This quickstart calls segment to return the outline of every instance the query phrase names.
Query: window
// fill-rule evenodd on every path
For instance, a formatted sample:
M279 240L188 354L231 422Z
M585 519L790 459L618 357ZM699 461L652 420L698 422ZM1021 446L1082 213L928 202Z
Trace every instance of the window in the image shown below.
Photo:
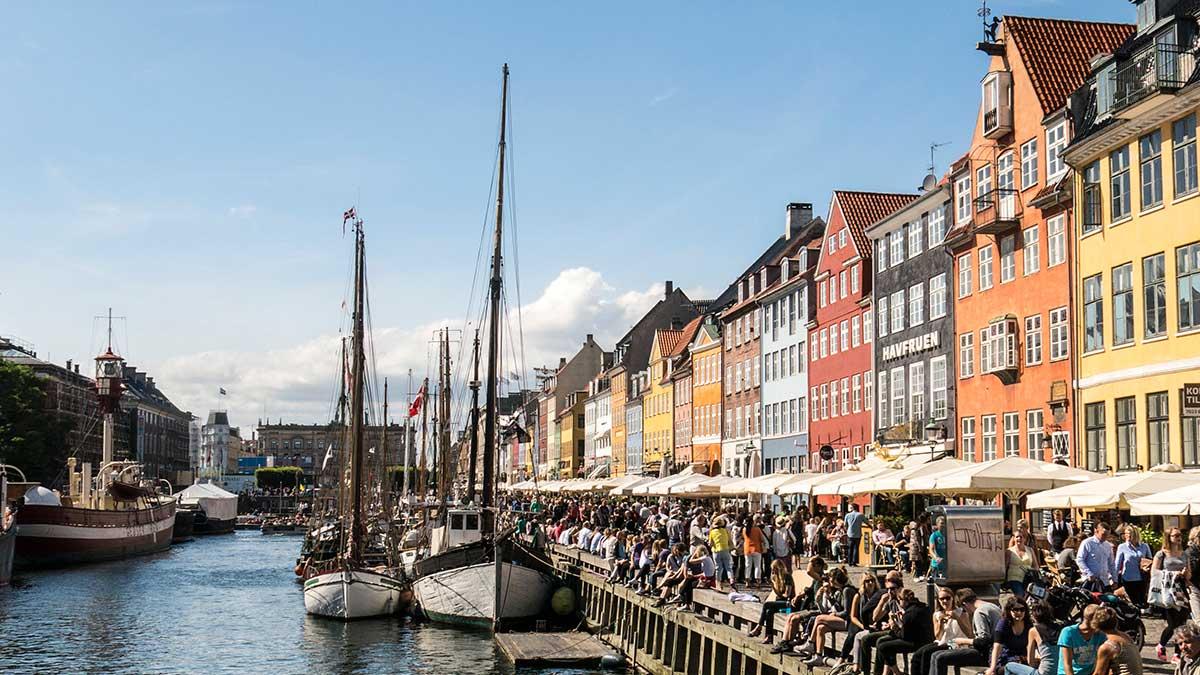
M811 345L811 361L816 362L819 358L819 353L818 349L819 345L819 341L814 334L814 339Z
M1103 402L1085 404L1085 451L1086 469L1093 471L1101 471L1106 465L1106 445L1105 410Z
M904 316L905 310L904 295L904 291L897 291L891 295L891 325L890 329L892 333L896 333L904 329Z
M903 228L888 234L890 245L890 264L894 267L902 263L905 257L904 250L904 235Z
M1036 137L1023 144L1020 149L1021 155L1021 190L1027 189L1036 185L1038 181L1038 150L1037 139Z
M1103 323L1103 304L1101 275L1097 274L1085 279L1083 283L1084 295L1085 353L1102 350L1104 346Z
M1008 204L1000 203L1002 215L1010 216L1014 213L1012 201L1015 197L1015 186L1014 155L1011 151L1003 154L996 161L997 185L997 199L1006 200Z
M798 433L802 433L807 431L807 418L805 414L806 406L806 400L803 396L792 401L791 412L793 419L793 429Z
M980 331L987 334L987 345L981 345L981 352L985 365L981 365L981 372L990 372L1015 369L1017 365L1016 352L1016 340L1017 328L1016 321L1011 319L991 322L985 331ZM990 358L990 368L986 364Z
M857 265L850 270L851 286L851 292L856 294L860 291L859 274L859 269Z
M1154 466L1169 462L1169 403L1168 392L1162 391L1147 394L1147 409L1149 456L1149 465Z
M810 388L811 415L813 421L819 420L819 389L815 386Z
M989 373L993 371L991 352L992 354L992 343L990 338L988 329L986 328L979 331L980 361L980 372L983 374Z
M979 249L979 288L981 291L989 289L993 286L993 271L992 267L993 257L993 250L990 244Z
M944 240L946 231L946 207L940 206L930 211L928 215L928 245L931 247L941 244Z
M820 333L820 354L821 358L827 357L828 353L828 336L827 329L822 329Z
M894 426L903 423L906 419L906 406L907 390L905 386L905 370L903 367L893 368L890 372L891 406L891 424Z
M1174 122L1172 131L1173 144L1174 184L1174 195L1176 199L1197 191L1196 120L1194 114Z
M849 350L849 324L847 320L840 321L841 349L843 352Z
M963 417L961 423L962 460L974 463L975 459L976 438L975 433L975 419L972 417Z
M1113 346L1130 343L1133 339L1134 319L1132 277L1132 264L1128 263L1112 269L1112 303L1113 325Z
M851 318L851 343L853 347L857 347L861 344L860 331L860 317L856 315Z
M1152 0L1141 0L1137 5L1137 29L1139 33L1153 25L1156 20L1156 2Z
M935 419L946 419L948 412L948 395L947 362L946 356L940 356L930 360L931 417Z
M878 375L878 414L877 418L879 428L885 428L889 426L888 373L881 370Z
M1006 412L1003 417L1004 431L1004 451L1006 457L1015 457L1019 456L1020 441L1019 428L1019 414L1016 412Z
M1069 353L1069 342L1067 308L1063 307L1051 310L1050 315L1050 360L1055 361L1067 358Z
M985 164L976 170L976 198L990 197L992 190L992 168L990 164Z
M1042 451L1041 445L1043 434L1043 410L1039 409L1027 410L1027 456L1032 459L1043 461L1047 459Z
M850 404L850 382L849 378L842 378L840 383L841 403L842 414L845 415L850 413L849 402Z
M1000 249L1000 273L1001 283L1011 282L1015 277L1015 235L1009 235L1001 238Z
M1048 236L1048 267L1053 267L1064 262L1066 258L1065 223L1065 215L1059 215L1051 218L1047 222Z
M873 406L873 395L872 391L873 387L873 382L870 371L863 374L863 382L864 390L863 397L864 409L870 411Z
M829 328L829 355L835 355L839 352L838 345L838 326L835 324Z
M1083 210L1081 226L1083 235L1086 235L1099 230L1102 225L1102 214L1100 182L1100 165L1098 160L1093 162L1085 168L1083 179Z
M877 272L881 272L887 270L888 254L888 239L886 234L877 241L876 268Z
M872 341L873 337L873 329L872 322L873 316L871 310L867 308L862 315L862 326L863 342L868 343Z
M1115 399L1115 409L1118 470L1127 470L1136 468L1137 464L1136 431L1136 401L1135 396Z
M838 244L839 248L845 248L847 244L847 231L844 227L839 233L838 240Z
M931 320L940 318L945 316L947 311L946 278L945 272L931 278L929 284L930 284L929 297L929 315Z
M1161 161L1161 131L1157 130L1144 136L1139 139L1139 152L1141 193L1140 208L1146 210L1162 204L1163 198L1162 170Z
M969 221L972 215L971 184L971 176L965 175L956 180L955 187L956 223L961 225Z
M918 220L909 224L908 229L908 254L910 258L914 258L920 255L924 250L923 240L924 230L922 223Z
M916 284L909 288L909 327L919 326L924 320L924 288L923 284Z
M820 399L821 419L828 419L829 415L829 400L828 383L820 385Z
M972 293L972 262L970 253L966 253L958 258L958 298L964 298Z
M1125 146L1110 153L1111 217L1111 221L1117 221L1129 216L1131 212L1131 195L1129 163L1129 147Z
M1025 318L1025 363L1027 366L1040 364L1042 361L1042 319L1040 315L1035 315Z
M1152 338L1166 335L1165 257L1162 252L1143 259L1144 338Z
M910 399L911 419L917 420L921 420L925 418L925 376L924 368L925 364L921 362L916 362L909 365L909 379Z
M827 282L823 280L819 283L819 299L820 307L825 307L828 303L827 297L828 293Z
M888 298L881 295L877 301L878 305L878 325L879 337L886 337L888 333L889 318L888 311Z
M1047 165L1047 183L1058 177L1067 169L1062 154L1068 142L1066 134L1066 120L1049 127L1046 131Z
M974 333L971 332L960 335L959 355L960 377L964 379L974 376Z
M846 298L848 293L848 287L847 280L848 270L842 270L839 275L839 283L840 287L839 298L842 299Z
M1028 276L1040 270L1040 252L1039 229L1036 225L1023 230L1023 272L1024 276Z
M1200 328L1200 241L1177 249L1176 271L1178 299L1178 327L1180 331Z
M982 433L983 437L982 442L982 458L984 462L996 459L997 442L996 433L996 419L995 415L986 415L981 417Z
M852 398L853 412L858 414L861 410L861 395L862 397L861 384L862 377L859 373L852 376Z
M831 254L836 251L836 247L837 241L835 236L831 234L827 242L828 246L827 247L828 252Z

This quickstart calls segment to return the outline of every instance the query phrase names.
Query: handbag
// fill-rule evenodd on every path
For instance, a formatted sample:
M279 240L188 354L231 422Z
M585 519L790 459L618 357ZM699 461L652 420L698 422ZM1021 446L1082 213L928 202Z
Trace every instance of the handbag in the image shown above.
M1178 573L1159 569L1151 571L1150 585L1146 601L1152 606L1165 609L1178 609L1178 604L1175 592L1175 578Z

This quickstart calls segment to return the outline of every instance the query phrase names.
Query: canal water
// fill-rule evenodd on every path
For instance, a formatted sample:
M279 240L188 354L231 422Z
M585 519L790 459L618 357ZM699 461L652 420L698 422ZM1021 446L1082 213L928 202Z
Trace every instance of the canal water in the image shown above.
M451 673L464 674L513 673L487 632L471 632L393 618L342 623L307 616L292 569L301 541L300 537L264 536L255 531L240 531L228 536L200 538L151 557L59 570L19 574L10 588L0 588L0 672L141 673ZM584 673L588 670L524 670L520 673Z

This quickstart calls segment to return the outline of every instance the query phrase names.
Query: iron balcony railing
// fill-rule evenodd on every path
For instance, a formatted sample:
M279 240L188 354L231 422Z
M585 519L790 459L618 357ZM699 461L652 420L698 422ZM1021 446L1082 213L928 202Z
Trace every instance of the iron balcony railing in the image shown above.
M1080 217L1082 231L1086 234L1098 229L1102 226L1102 195L1100 185L1095 183L1086 183L1083 188L1082 213Z
M1013 188L996 188L979 196L974 200L976 231L983 233L997 233L1018 225L1022 212L1022 205L1019 191Z
M1112 73L1113 99L1113 109L1120 109L1131 105L1153 94L1174 91L1186 85L1195 68L1195 57L1190 51L1171 44L1156 44L1136 54Z

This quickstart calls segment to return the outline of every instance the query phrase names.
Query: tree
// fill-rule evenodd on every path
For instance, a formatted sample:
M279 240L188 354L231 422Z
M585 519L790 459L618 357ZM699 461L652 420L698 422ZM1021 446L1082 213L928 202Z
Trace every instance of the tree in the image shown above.
M40 381L31 369L0 359L0 461L20 467L29 480L46 483L52 481L59 473L65 464L67 452L67 436L72 425L56 413L45 408L45 394Z

